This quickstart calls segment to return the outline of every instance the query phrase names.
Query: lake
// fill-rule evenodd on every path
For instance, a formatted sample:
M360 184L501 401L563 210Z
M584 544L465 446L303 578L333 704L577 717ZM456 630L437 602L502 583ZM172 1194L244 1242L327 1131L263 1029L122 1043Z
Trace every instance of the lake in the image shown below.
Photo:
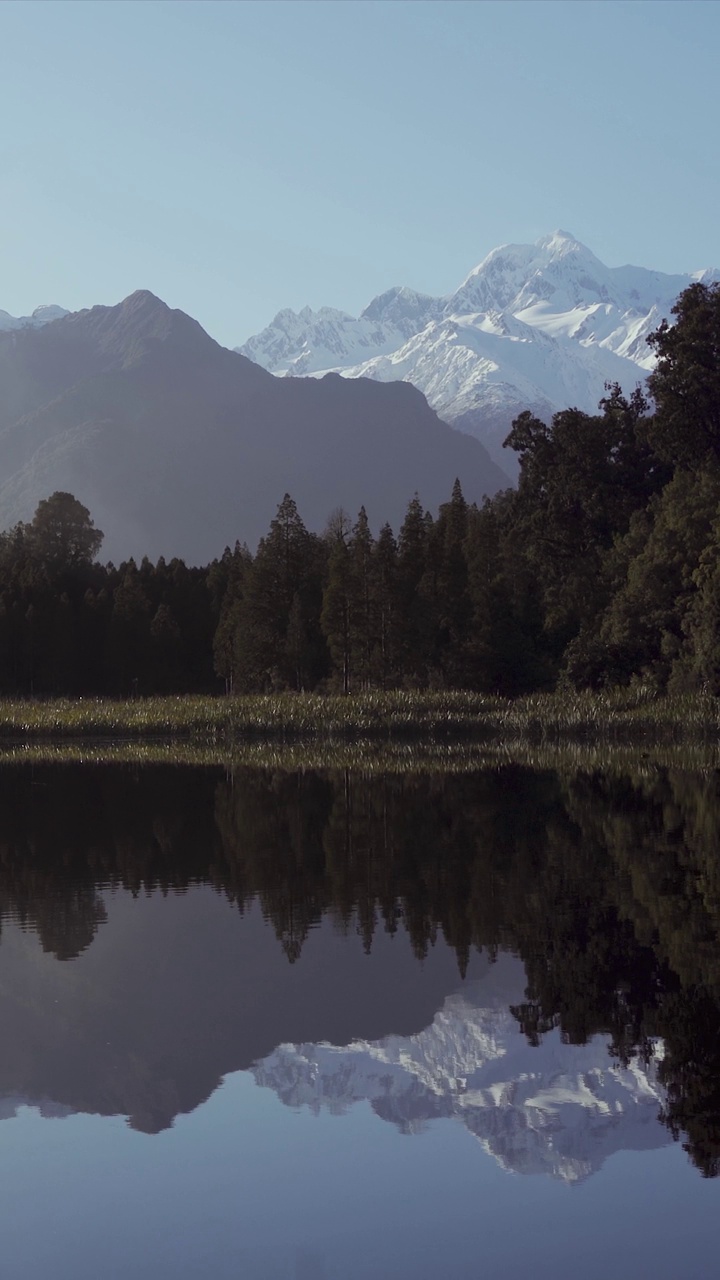
M715 1274L720 1234L720 777L715 769L663 768L648 761L605 768L532 769L509 763L461 773L314 771L103 765L5 765L0 768L0 1229L3 1280L107 1280L212 1277L219 1280L356 1280L365 1277L435 1280L606 1279L703 1280Z

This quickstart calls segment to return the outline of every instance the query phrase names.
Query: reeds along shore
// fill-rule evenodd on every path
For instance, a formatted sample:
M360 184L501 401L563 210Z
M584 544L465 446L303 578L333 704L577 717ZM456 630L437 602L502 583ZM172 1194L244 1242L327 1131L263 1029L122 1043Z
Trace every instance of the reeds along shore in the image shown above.
M384 740L412 743L482 742L603 742L623 744L715 743L720 733L720 699L699 694L663 696L643 686L601 694L563 693L534 695L514 700L465 692L398 692L335 696L284 693L258 696L196 696L158 697L121 701L92 699L0 702L0 738L10 741L49 739L188 739L198 742L276 742Z

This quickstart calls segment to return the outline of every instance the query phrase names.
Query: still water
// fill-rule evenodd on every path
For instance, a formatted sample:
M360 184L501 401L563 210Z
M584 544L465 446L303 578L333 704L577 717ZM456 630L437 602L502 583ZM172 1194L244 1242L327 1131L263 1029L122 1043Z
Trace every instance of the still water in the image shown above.
M464 1280L560 1277L704 1280L716 1274L720 1231L720 777L662 769L544 772L509 766L460 775L363 776L355 773L69 766L0 769L0 1274L3 1280L217 1277L221 1280L355 1280L361 1277Z

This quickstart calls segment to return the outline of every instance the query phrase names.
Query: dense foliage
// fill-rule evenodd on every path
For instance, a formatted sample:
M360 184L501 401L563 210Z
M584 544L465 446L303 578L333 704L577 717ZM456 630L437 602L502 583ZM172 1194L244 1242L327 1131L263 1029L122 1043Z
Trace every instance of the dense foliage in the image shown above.
M507 442L520 455L520 484L478 507L466 503L458 481L435 517L413 497L397 537L386 524L374 538L363 508L354 522L342 509L333 513L322 536L308 531L288 494L254 554L238 544L206 568L189 567L179 560L101 566L94 562L102 537L82 503L60 492L41 503L31 524L20 525L0 536L0 693L122 694L203 691L271 692L280 689L355 692L376 688L462 688L511 696L560 684L595 688L640 681L660 689L720 691L720 286L694 284L679 297L674 326L664 322L649 340L658 362L648 382L653 405L638 390L629 396L610 386L596 416L567 408L547 425L526 412L515 421Z

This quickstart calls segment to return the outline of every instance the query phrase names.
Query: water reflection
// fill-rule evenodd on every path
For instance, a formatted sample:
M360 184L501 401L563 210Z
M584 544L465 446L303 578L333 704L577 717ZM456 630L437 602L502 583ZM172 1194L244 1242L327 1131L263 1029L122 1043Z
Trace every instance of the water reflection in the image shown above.
M720 1160L720 866L716 852L720 818L719 778L679 771L541 773L509 766L467 776L366 778L352 774L110 768L8 768L0 772L0 995L2 1115L24 1100L52 1109L128 1115L135 1129L157 1133L207 1099L227 1072L250 1068L285 1101L327 1107L370 1098L377 1114L409 1129L437 1114L458 1117L507 1168L547 1171L571 1181L586 1176L613 1150L654 1146L678 1135L703 1175L717 1174Z
M666 1145L671 1138L657 1116L663 1099L654 1058L644 1063L635 1058L625 1066L609 1057L606 1037L596 1037L584 1046L567 1046L555 1029L547 1034L539 1047L530 1046L509 1009L525 988L524 968L516 958L504 954L489 971L446 999L429 1026L413 1036L389 1036L377 1041L358 1040L343 1048L326 1043L282 1045L253 1069L257 1083L272 1089L286 1105L342 1115L355 1103L369 1101L375 1114L405 1133L421 1133L432 1119L458 1119L504 1169L519 1173L548 1174L571 1184L598 1170L609 1155L620 1150L646 1150Z

